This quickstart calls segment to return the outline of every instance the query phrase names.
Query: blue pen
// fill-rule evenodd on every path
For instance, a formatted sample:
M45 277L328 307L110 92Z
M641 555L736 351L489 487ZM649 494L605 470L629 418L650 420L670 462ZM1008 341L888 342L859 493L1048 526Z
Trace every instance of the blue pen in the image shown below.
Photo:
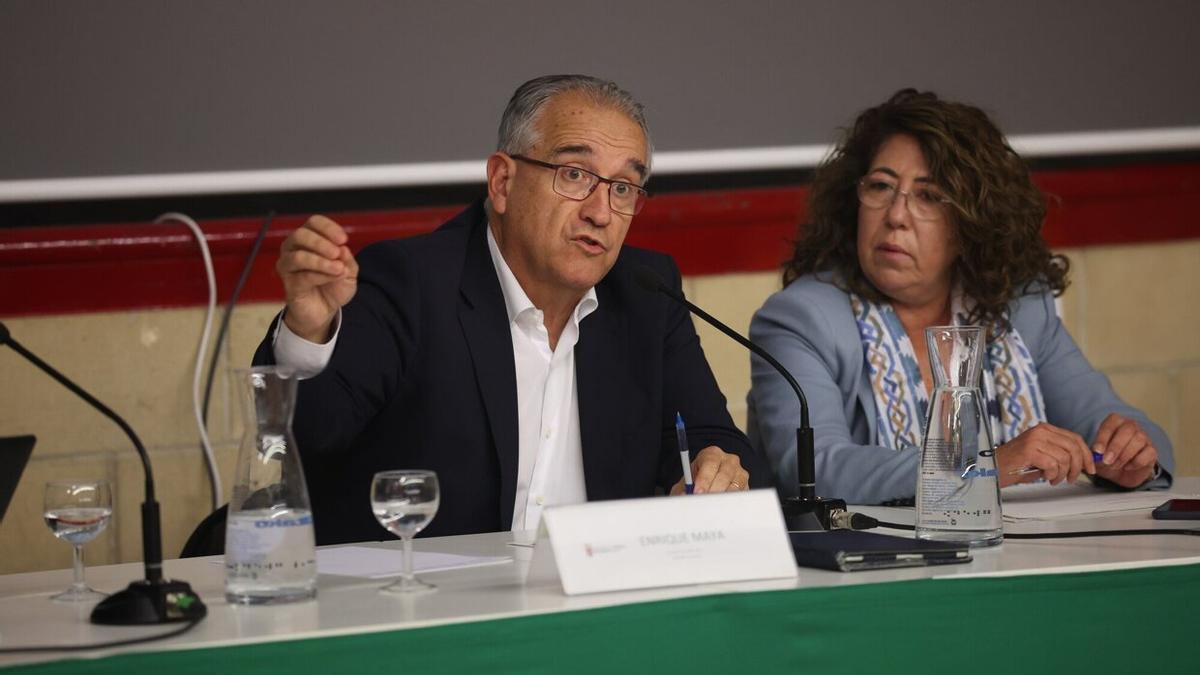
M683 474L685 493L691 495L694 490L693 478L690 466L690 458L688 447L685 427L681 415L677 411L675 426Z

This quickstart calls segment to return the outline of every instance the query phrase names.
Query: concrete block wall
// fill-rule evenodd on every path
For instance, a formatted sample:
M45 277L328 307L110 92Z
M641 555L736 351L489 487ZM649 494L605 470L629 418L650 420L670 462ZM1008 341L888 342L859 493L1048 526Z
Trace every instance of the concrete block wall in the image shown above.
M6 319L13 338L81 385L128 421L150 453L161 510L164 558L176 558L192 529L211 509L210 492L192 404L193 369L204 313L202 307ZM84 547L85 563L98 564L142 560L140 506L144 497L143 469L128 439L114 424L10 350L0 351L0 435L35 434L39 440L0 528L0 574L71 566L70 546L53 538L41 517L43 486L48 480L62 478L103 478L111 481L115 514L105 533ZM228 371L246 365L279 307L272 305L247 305L236 309L212 391L208 427L227 497L241 432L240 395Z
M1162 425L1175 444L1181 475L1200 475L1200 430L1187 422L1200 406L1200 239L1168 243L1065 250L1073 264L1073 284L1063 299L1064 321L1095 366L1110 376L1119 393ZM192 407L192 373L204 310L188 308L6 319L15 339L76 380L130 421L151 453L162 511L165 557L176 557L191 530L210 511L209 494ZM0 435L37 434L39 442L0 530L0 573L70 567L70 547L54 539L41 519L42 487L51 478L80 477L108 478L113 484L116 512L107 532L85 547L85 558L90 565L140 560L141 468L129 443L115 426L7 349L0 352ZM241 433L240 393L227 372L230 367L245 367L278 308L275 304L252 304L237 308L212 395L209 429L227 493ZM692 300L743 332L754 312L780 284L777 272L688 277L684 289ZM696 326L736 423L744 425L750 362L744 350L706 325Z

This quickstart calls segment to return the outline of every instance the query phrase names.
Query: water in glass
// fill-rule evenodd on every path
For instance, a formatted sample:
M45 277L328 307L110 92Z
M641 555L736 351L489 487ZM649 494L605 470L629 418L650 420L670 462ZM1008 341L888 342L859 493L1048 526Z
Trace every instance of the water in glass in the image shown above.
M92 540L104 530L112 516L112 499L109 484L105 480L49 481L44 488L43 519L55 537L73 545L73 584L65 591L50 598L59 602L91 602L103 599L106 595L88 587L84 579L83 545Z
M48 510L44 514L44 519L54 536L71 544L84 544L92 540L105 529L113 511L109 508L88 508L64 508Z

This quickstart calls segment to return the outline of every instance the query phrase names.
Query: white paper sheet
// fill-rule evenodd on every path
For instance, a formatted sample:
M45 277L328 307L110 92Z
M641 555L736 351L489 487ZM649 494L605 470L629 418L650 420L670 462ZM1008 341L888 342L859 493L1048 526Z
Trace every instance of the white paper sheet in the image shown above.
M401 575L402 571L402 552L397 549L388 549L358 546L318 549L317 554L318 573L369 578L382 578ZM514 559L508 556L492 557L478 557L418 551L414 552L413 565L414 572L421 573L508 563Z
M1195 498L1195 495L1170 491L1115 492L1098 488L1090 484L1079 483L1055 486L1043 482L1015 485L1001 490L1004 521L1040 520L1105 513L1142 510L1149 511L1171 498Z

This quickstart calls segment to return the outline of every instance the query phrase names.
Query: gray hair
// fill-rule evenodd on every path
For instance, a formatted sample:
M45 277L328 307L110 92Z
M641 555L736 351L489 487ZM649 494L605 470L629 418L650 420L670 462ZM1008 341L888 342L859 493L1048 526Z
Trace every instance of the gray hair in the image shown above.
M613 82L586 75L547 75L527 81L516 90L505 108L499 128L497 150L511 155L525 153L540 140L535 125L545 105L556 95L568 92L577 92L587 96L594 104L609 107L626 115L640 127L645 139L647 153L646 162L648 178L653 148L642 104Z

